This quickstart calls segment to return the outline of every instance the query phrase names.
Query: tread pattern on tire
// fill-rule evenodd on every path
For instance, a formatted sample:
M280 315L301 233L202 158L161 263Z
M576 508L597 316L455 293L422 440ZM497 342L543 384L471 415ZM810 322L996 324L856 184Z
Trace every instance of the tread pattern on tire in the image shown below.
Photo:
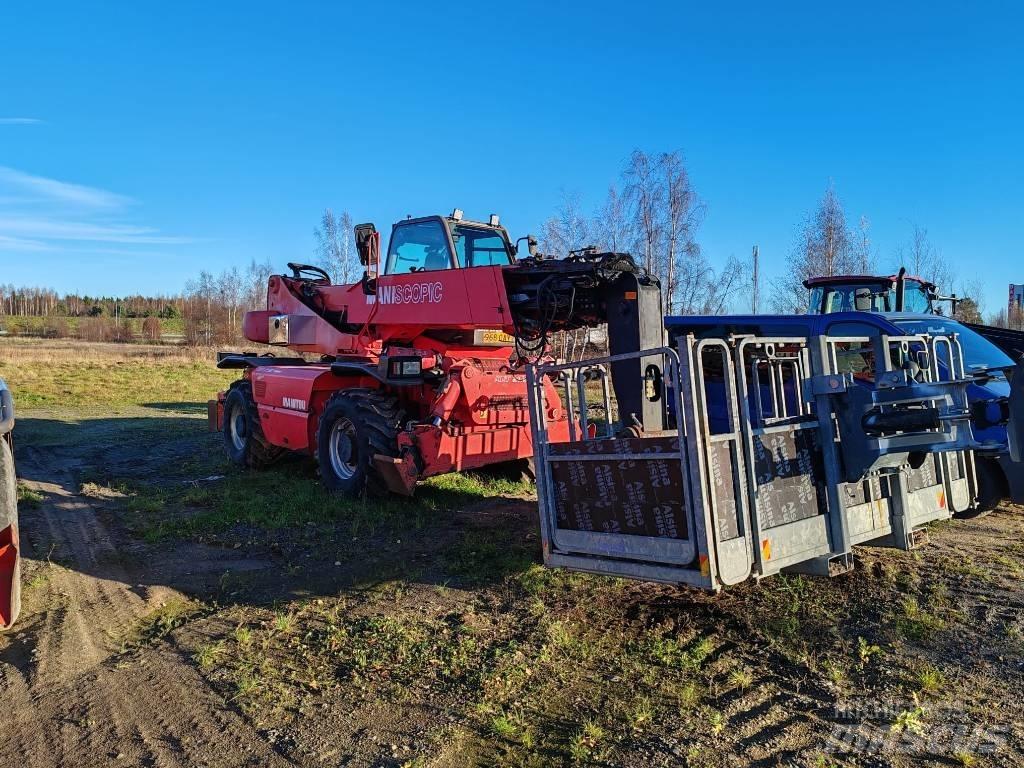
M234 391L239 391L246 404L247 413L249 417L250 435L249 447L246 456L246 466L252 469L263 469L271 465L287 450L274 445L268 442L264 436L257 405L253 397L251 381L245 379L241 379L232 383L229 387L228 396ZM228 425L224 424L224 429L227 440Z
M979 519L986 516L999 506L1000 502L1010 494L1001 469L992 459L984 458L976 458L976 477L979 484L977 506L954 514L954 518L961 519ZM984 490L990 491L988 496L981 495Z
M396 397L381 390L369 388L353 388L338 391L329 398L321 414L317 429L317 438L319 446L324 425L324 417L331 409L332 405L341 400L349 402L358 413L367 430L371 455L380 454L395 457L399 456L397 436L404 419L404 411L399 405ZM376 470L371 458L366 467L364 492L360 495L382 496L388 492L387 484ZM323 467L320 472L323 479Z

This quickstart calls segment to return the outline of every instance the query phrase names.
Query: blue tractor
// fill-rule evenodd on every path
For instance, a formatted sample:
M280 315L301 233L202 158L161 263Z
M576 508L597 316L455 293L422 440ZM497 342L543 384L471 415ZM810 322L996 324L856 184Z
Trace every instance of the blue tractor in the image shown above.
M943 314L948 305L950 315L955 316L960 299L955 294L942 296L934 284L922 278L908 275L903 268L898 274L887 276L852 275L811 278L804 283L810 292L809 314L816 315L856 312L874 313L890 324L886 332L893 332L893 325L907 333L958 334L962 345L964 361L968 371L992 373L986 381L970 386L969 395L976 412L975 435L980 442L998 446L1007 445L1006 426L999 424L999 401L1009 395L1011 372L1017 361L1024 359L1024 332L980 324L961 322ZM978 511L990 511L1003 497L1024 504L1024 475L1013 463L1006 449L995 448L976 450L979 493Z
M971 517L991 511L1003 498L1024 503L1024 470L1010 455L1007 428L1011 376L1020 368L1002 350L973 330L953 319L927 313L840 311L828 314L784 315L679 316L666 318L666 327L674 343L680 334L692 334L698 338L723 338L731 336L786 337L827 336L871 339L881 336L940 335L957 334L960 341L965 371L973 380L967 389L971 407L978 486L977 501L970 510L958 514L962 517ZM842 364L855 381L868 385L875 366L872 344L852 344L846 352ZM713 427L716 419L725 419L712 405L708 414ZM786 399L797 400L798 393L786 391ZM724 403L725 397L711 398L712 403ZM947 367L940 361L940 371Z

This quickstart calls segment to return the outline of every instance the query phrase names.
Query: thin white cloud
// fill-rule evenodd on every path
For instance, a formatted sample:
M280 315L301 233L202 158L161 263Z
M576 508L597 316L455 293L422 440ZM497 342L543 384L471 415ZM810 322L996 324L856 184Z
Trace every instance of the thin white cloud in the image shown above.
M0 251L5 250L13 250L21 252L32 252L53 250L51 246L46 243L41 241L0 235Z
M78 221L68 221L45 217L0 216L0 235L17 236L28 239L147 244L183 244L193 242L191 238L160 235L158 230L150 227L122 224L101 224Z
M133 202L130 198L100 189L29 174L4 166L0 166L0 185L6 184L12 187L49 200L87 208L100 209L117 209L125 207Z
M20 117L0 117L0 125L33 125L45 122L36 118Z
M37 175L0 165L0 250L0 254L45 251L55 254L82 254L101 246L174 246L196 242L193 238L163 234L156 228L133 220L129 207L135 202L131 198L101 189Z

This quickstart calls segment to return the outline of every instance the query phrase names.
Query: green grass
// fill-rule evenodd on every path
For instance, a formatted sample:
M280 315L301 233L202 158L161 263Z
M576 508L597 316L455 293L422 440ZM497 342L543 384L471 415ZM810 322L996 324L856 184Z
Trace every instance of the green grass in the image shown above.
M944 688L946 683L945 678L941 670L931 666L926 666L918 671L916 681L922 693L931 694L937 694Z
M203 608L202 604L196 601L185 598L173 598L141 617L125 638L124 645L126 649L162 639L200 613Z
M43 495L37 491L28 487L24 483L18 482L17 487L17 501L20 508L29 508L34 509L39 507L43 500Z
M508 531L488 529L470 529L458 543L446 551L443 556L447 572L464 577L467 582L480 582L500 579L509 574L525 571L534 561L535 557L533 550L513 542Z
M2 363L3 376L12 392L18 409L50 407L116 406L174 402L204 402L213 397L237 377L237 372L218 370L212 362L189 362L142 359L130 360L62 360L44 361L13 359Z
M915 598L909 597L904 599L901 605L902 612L895 617L895 625L899 633L908 639L919 642L925 642L931 639L934 635L947 627L947 623L942 617L923 608Z
M131 495L125 502L130 523L136 533L151 541L172 537L220 533L240 524L271 530L311 524L332 524L349 521L354 535L395 524L421 526L429 519L487 498L527 493L526 484L480 478L469 474L453 474L431 479L421 484L412 500L397 496L355 500L332 494L323 487L308 466L293 462L261 472L250 472L229 468L223 480L185 489L163 488L150 484L128 483L126 489ZM496 567L502 572L526 567L529 557L519 550L499 551L483 538L465 543L454 556L452 567L457 572L477 577Z

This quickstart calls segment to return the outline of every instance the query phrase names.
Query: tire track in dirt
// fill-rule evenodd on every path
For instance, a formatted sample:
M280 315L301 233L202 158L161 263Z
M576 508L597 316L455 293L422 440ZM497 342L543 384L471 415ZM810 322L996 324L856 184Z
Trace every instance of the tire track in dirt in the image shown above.
M122 643L143 617L169 599L182 597L174 588L158 585L133 589L134 579L118 561L118 545L89 503L75 492L74 478L40 451L29 448L19 459L22 474L33 479L25 483L45 495L42 505L28 517L33 525L29 535L49 548L60 564L47 567L48 581L41 588L42 616L28 617L13 641L23 643L20 654L8 647L0 658L0 710L5 711L4 737L0 742L0 766L47 768L68 765L240 766L289 764L258 735L257 731L214 692L187 659L168 643L159 643L122 655Z

